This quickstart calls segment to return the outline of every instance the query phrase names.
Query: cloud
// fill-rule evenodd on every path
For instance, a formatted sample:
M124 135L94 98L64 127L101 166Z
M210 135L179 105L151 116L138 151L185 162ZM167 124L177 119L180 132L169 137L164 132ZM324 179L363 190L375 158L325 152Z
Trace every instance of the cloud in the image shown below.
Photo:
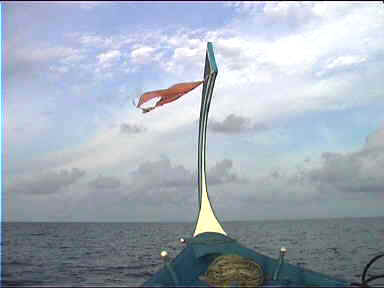
M114 45L116 41L111 37L104 37L99 35L91 34L78 35L76 32L75 34L67 35L71 38L73 38L83 46L90 48L109 49L117 49L119 48L114 46Z
M38 49L33 49L29 50L25 49L25 48L21 50L15 51L16 55L19 59L22 59L29 62L45 62L69 57L73 57L73 55L75 55L79 54L79 50L73 48L63 47L42 47Z
M383 151L379 154L375 153L370 155L367 154L355 153L344 155L335 153L331 154L326 152L323 156L324 162L321 168L313 170L308 174L313 183L318 185L319 189L322 191L335 191L349 193L384 193L384 158Z
M79 4L79 1L49 1L49 4L62 5L72 5L83 10L91 10L101 5L106 4L112 4L108 1L81 1Z
M325 67L328 69L332 69L338 67L349 66L355 64L361 63L367 60L366 57L360 56L341 56L334 59Z
M124 123L123 122L120 126L120 132L123 134L137 134L143 132L147 131L146 130L145 128L134 124Z
M97 56L98 60L98 64L105 68L110 67L113 63L114 62L120 59L121 53L119 50L110 50L110 51L103 53L102 53Z
M60 69L63 73L63 69L69 69L61 65L69 64L78 61L84 57L81 50L68 47L47 47L21 48L14 45L16 44L10 44L6 46L6 52L7 56L5 59L5 70L9 78L13 78L17 76L32 76L31 72L37 72L41 73L45 68L48 71L50 67L54 70ZM61 64L59 68L52 65L58 65Z
M250 124L250 119L245 117L239 116L234 115L236 114L230 114L221 122L213 120L211 121L209 126L207 127L211 130L218 133L223 133L232 134L239 133L247 131L259 131L266 130L268 129L266 125L257 123L252 126Z
M80 43L81 44L87 46L91 46L104 47L105 44L109 44L110 41L108 41L102 37L97 35L81 35L78 40ZM78 36L76 35L68 35L71 36Z
M107 35L82 35L83 43L94 42L106 47L121 47L121 56L125 60L123 65L113 67L129 73L137 69L136 64L146 64L152 62L154 70L161 69L174 79L185 80L185 75L200 75L207 41L213 41L220 71L216 83L215 94L220 92L220 99L217 109L222 116L231 113L248 117L254 122L262 122L285 114L336 107L342 102L346 105L357 105L356 97L344 97L352 93L357 94L360 81L364 81L360 68L365 69L364 77L376 79L374 66L367 63L374 60L373 54L379 53L381 45L379 39L382 25L379 12L370 6L361 5L361 10L353 7L359 5L342 5L336 7L331 3L299 3L290 4L282 3L240 3L230 4L239 7L245 5L243 14L237 16L237 20L213 31L205 29L177 29L171 33L162 28L138 33ZM248 23L261 18L279 26L267 31L275 37L261 37L262 26L254 33L253 25L242 26L238 23ZM367 88L365 100L370 102L379 89L373 85ZM290 25L287 33L278 33L290 22L302 25L301 29L292 29ZM261 11L263 17L254 17ZM232 95L241 95L241 101ZM378 63L383 60L379 56ZM110 73L108 79L113 79Z
M131 55L131 60L133 63L144 64L153 61L153 56L156 49L152 47L146 46L141 46L143 47L136 48L133 50L131 52L130 57Z
M240 179L238 175L235 173L231 173L231 170L233 166L233 161L229 159L224 159L224 160L217 162L207 173L207 183L211 185L216 185L230 183L238 183L247 182L247 180L245 179Z
M326 206L329 201L334 201L359 200L368 201L384 195L384 127L381 127L367 138L367 144L361 149L355 152L345 153L326 152L322 153L322 160L319 165L313 164L307 159L295 169L274 169L268 174L264 176L260 174L247 181L227 184L221 188L218 199L223 207L232 201L248 205L252 203L283 203L308 203L321 203ZM233 193L230 191L238 191Z
M369 60L366 56L358 55L343 55L345 56L332 57L328 60L326 64L323 64L319 71L314 75L321 77L325 75L330 72L336 72L340 73L348 71L352 71L363 64Z
M311 6L307 4L309 3L291 2L290 3L284 2L270 3L266 2L263 8L264 15L271 17L275 17L280 19L285 17L298 18L302 21L302 18L309 14L307 11L311 9L304 9L307 8L311 8Z
M196 185L192 185L194 161L188 152L196 149L197 129L191 122L198 117L201 93L198 89L174 103L143 116L125 97L140 86L156 89L183 81L201 78L207 41L213 41L219 72L216 82L211 115L216 119L207 126L214 132L233 134L269 129L263 123L282 123L285 117L295 117L311 111L319 111L325 115L328 109L341 109L352 106L374 105L382 94L383 40L383 11L381 3L369 5L335 5L331 3L291 3L240 3L236 4L242 11L223 25L198 29L159 27L142 31L141 26L132 26L132 31L106 26L96 34L79 32L63 39L55 32L55 45L36 43L25 37L16 45L6 45L8 65L13 65L13 71L5 70L7 76L13 73L35 74L38 81L31 81L32 90L27 82L19 81L6 85L9 132L10 169L24 175L28 169L40 170L78 167L95 176L101 171L118 177L122 182L118 191L128 197L130 191L139 199L151 199L153 193L177 203L177 192L196 195ZM379 191L381 166L380 133L370 136L364 149L354 153L329 155L325 152L321 164L302 173L291 175L282 168L268 178L258 178L248 183L241 183L239 173L234 173L231 160L218 161L207 173L213 190L231 195L228 199L236 199L235 191L247 202L248 196L253 195L255 201L273 199L307 199L329 191L337 195L354 189L343 183L349 178L363 179L361 190ZM267 170L267 160L259 162L248 156L257 147L248 144L262 141L270 150L262 156L278 151L297 150L293 145L281 145L277 130L236 138L238 142L213 134L214 149L208 154L216 161L228 156L228 151L236 151L235 157L244 157L243 166L247 173L259 177L260 170ZM123 172L144 160L154 166L152 173L142 172L148 177L134 176L140 181L127 184ZM180 165L180 170L170 163L161 162L160 168L150 161L162 153L173 155ZM31 26L30 37L50 41L38 26ZM44 20L38 12L31 10L26 14L20 9L16 22L27 16ZM293 132L293 137L300 147L308 144L308 139ZM69 121L67 113L59 107L74 107L75 120ZM63 81L45 83L53 74L57 74ZM36 112L53 111L50 117L38 116ZM350 166L356 170L354 176L350 170L344 173L337 171ZM143 123L150 132L131 137L146 130L135 123ZM63 187L56 191L76 190L80 182L67 189ZM104 82L94 81L95 74L108 79ZM32 154L42 162L30 164ZM42 175L27 183L43 182ZM154 182L160 189L150 184L152 177L161 179ZM118 92L123 82L127 87L123 93ZM88 182L84 180L85 190L92 189ZM47 105L48 99L45 95L51 96L53 105ZM67 193L57 193L58 197L67 197ZM306 146L310 152L319 148ZM126 75L123 70L138 72ZM102 103L96 101L101 97L107 100ZM174 180L165 170L175 174ZM84 19L75 19L80 26ZM26 184L26 180L12 183ZM28 96L32 101L23 101ZM112 68L104 72L103 67Z
M121 186L121 182L118 178L112 177L108 177L99 175L97 178L89 182L88 184L90 188L98 190L111 190L119 188Z
M237 58L254 54L253 61L273 65L285 74L291 75L310 72L318 62L322 62L325 56L330 56L337 51L340 55L350 54L352 50L357 53L356 57L364 57L368 50L378 50L372 46L366 50L356 34L360 34L360 38L373 40L379 31L375 28L368 31L361 27L377 27L383 24L378 18L382 16L373 17L373 7L347 4L336 7L333 3L286 3L282 2L276 3L271 2L264 5L257 3L249 5L255 9L244 9L248 14L239 16L239 20L233 25L232 29L247 31L246 36L242 34L243 43L239 48L242 52L238 54ZM268 26L269 30L257 29L257 36L244 26L248 24L257 27ZM260 17L260 8L264 13L264 17ZM324 7L326 12L320 12ZM308 22L315 22L309 26ZM359 7L364 9L355 9Z
M110 4L111 3L100 1L84 1L80 3L78 3L78 4L81 9L87 10L91 10L101 5L106 3Z
M33 176L28 179L18 179L11 184L8 190L9 193L22 193L31 195L46 194L54 194L63 191L63 190L76 182L85 175L85 171L77 168L72 168L72 170L62 170L59 172L49 172Z
M162 159L162 160L151 162L143 162L132 174L132 179L128 186L130 193L129 197L133 201L156 204L158 205L162 203L178 203L182 204L189 201L192 196L192 174L182 166L172 167L171 162L167 159Z
M288 3L283 1L271 2L236 2L226 3L225 6L234 8L237 13L246 21L243 22L247 23L247 16L256 24L265 26L269 25L268 34L279 33L288 33L297 32L299 27L300 28L312 27L309 25L315 23L319 24L322 21L329 21L344 15L352 10L357 8L358 6L351 3L340 3L340 5L335 6L331 1L318 3L314 2L299 2L293 1Z
M366 142L365 149L371 149L378 148L376 149L384 148L384 123L382 126L373 133L367 137Z
M194 182L197 182L193 179L197 176L182 165L172 166L169 159L164 158L158 161L150 161L140 164L138 168L132 172L132 181L128 186L130 191L134 194L134 198L138 201L150 201L154 203L167 202L178 203L182 204L192 200L193 193L196 189ZM207 180L208 184L213 186L230 183L235 183L245 181L244 179L240 179L235 173L231 173L232 165L232 160L225 159L216 163L212 168L207 171Z
M384 193L384 127L381 127L371 135L367 137L366 145L360 151L349 153L334 153L326 152L322 154L323 164L319 167L306 172L306 177L322 192L327 191L328 193L332 191L336 192L351 193L361 193L365 194L370 193Z
M52 66L48 69L51 69L49 70L55 73L67 73L69 70L69 68L64 66Z

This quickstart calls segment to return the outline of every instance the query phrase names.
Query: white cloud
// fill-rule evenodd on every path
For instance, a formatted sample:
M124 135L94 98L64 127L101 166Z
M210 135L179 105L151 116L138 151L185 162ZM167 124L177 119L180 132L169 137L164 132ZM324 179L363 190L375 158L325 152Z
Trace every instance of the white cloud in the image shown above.
M43 62L55 60L66 59L69 57L75 57L74 55L78 56L80 52L78 49L66 47L43 47L36 49L32 49L22 48L16 49L16 51L10 53L15 54L16 58L21 60L33 62Z
M102 37L97 35L82 35L81 37L80 35L79 42L82 44L88 46L98 46L96 47L104 46L104 44L108 44L106 40Z
M298 115L311 110L326 110L335 107L346 107L376 101L383 91L380 70L383 64L381 51L383 46L384 9L378 10L375 4L352 7L332 4L312 3L302 7L306 3L267 3L260 18L267 17L266 25L256 25L255 12L260 11L261 3L240 3L230 4L243 9L237 20L215 30L201 29L197 30L181 29L169 35L162 30L115 35L80 34L72 35L81 48L49 48L39 50L20 50L19 58L36 63L48 62L53 71L65 72L76 66L80 74L83 70L101 72L101 68L112 68L105 73L97 73L101 77L118 81L115 71L138 72L145 71L145 66L135 65L151 63L153 69L162 69L161 79L155 81L145 76L145 90L165 88L180 81L201 80L207 40L213 42L219 70L209 119L219 119L216 126L219 130L229 132L244 131L251 127L248 123L267 123L290 114ZM74 166L86 171L93 177L102 171L122 179L142 161L152 162L162 153L171 155L189 173L196 164L188 151L195 151L198 125L195 121L199 116L201 92L200 87L175 102L144 115L133 109L131 103L124 103L122 97L113 99L123 104L114 106L110 115L97 118L98 131L82 145L56 153L47 153L40 163L20 165L19 170L24 173L29 169L70 169ZM369 175L381 183L380 167L372 161L359 162L350 161L351 154L340 157L319 167L296 181L296 175L283 176L272 179L259 177L250 183L231 183L221 189L227 196L236 191L241 191L232 198L236 200L238 196L246 202L250 199L268 201L276 199L287 201L293 198L311 200L319 196L319 186L312 185L314 180L328 181L335 191L351 189L351 185L337 185L327 180L333 174L343 181L351 177L351 171L339 172L347 166L355 167L363 188L377 190L382 186L369 186ZM109 92L121 95L132 93L137 82L133 78L124 80L128 88L120 91L120 82ZM35 138L46 125L52 125L48 118L29 129L29 139ZM382 131L367 139L367 147L373 148L382 145ZM245 165L248 171L268 169L250 159ZM19 120L9 124L12 129L28 128L28 124ZM225 140L216 146L238 154ZM277 142L272 136L265 136L261 141L272 144ZM221 171L230 168L232 164L227 161L217 167ZM12 108L10 115L24 114L22 108ZM227 152L212 151L211 155L218 159ZM140 133L143 127L134 123L144 123L148 133ZM185 170L163 165L176 173ZM117 186L116 181L104 179L111 186ZM326 78L319 72L332 70ZM82 92L81 86L72 85L78 93ZM29 143L18 138L10 142ZM212 187L214 194L219 195L219 189ZM188 179L182 175L176 174L177 179ZM9 138L22 137L17 132ZM261 193L254 193L256 187L260 188ZM255 136L247 135L247 142ZM234 179L229 172L226 179ZM232 114L237 115L237 119L233 117L225 118ZM174 195L173 188L166 193ZM25 69L25 65L20 65L19 69ZM356 69L363 67L364 73ZM112 129L106 128L114 124Z
M130 34L128 35L121 34L117 35L109 35L91 34L71 33L66 36L83 46L89 49L97 48L100 49L115 50L119 50L134 43L137 39L135 36Z
M182 47L180 48L176 48L174 52L174 59L178 60L183 59L184 59L187 57L201 56L199 52L201 52L202 49L200 48L201 49L196 48L192 49L193 48L186 48Z
M81 9L87 10L91 10L103 4L107 4L106 3L110 4L110 2L98 1L82 1L81 3L77 3Z
M48 115L41 111L55 109L54 97L46 98L43 101L34 101L30 99L24 99L22 106L17 102L9 101L6 106L7 116L6 126L7 136L5 140L8 147L12 147L10 151L23 151L37 139L43 135L45 135L49 129L51 129L53 124L50 120ZM8 90L7 95L11 95Z
M327 69L331 69L339 67L344 67L349 66L355 64L361 63L367 60L367 58L363 56L341 56L334 59L326 66Z
M359 5L363 4L364 6L367 2L359 2L339 1L336 6L333 1L328 1L316 2L316 1L312 3L312 10L314 14L318 16L323 18L324 20L333 19L344 15L351 10L360 8Z
M109 67L113 64L112 63L120 59L121 53L119 50L110 50L110 51L103 53L102 53L97 56L98 60L98 62L103 68Z
M80 51L79 53L75 53L69 56L68 56L61 60L62 63L65 64L71 65L72 64L77 64L77 63L85 58L85 56L84 54L80 54Z
M346 102L353 101L356 97L342 98L353 89L351 79L340 79L339 75L320 82L311 82L310 78L311 72L321 76L321 72L328 65L335 66L360 61L379 51L383 44L379 37L384 20L380 20L381 12L375 10L375 6L363 5L360 10L331 3L327 5L329 12L324 14L327 20L307 30L295 31L275 39L263 39L254 34L251 26L244 28L232 23L213 31L181 29L168 36L162 30L124 35L115 35L103 36L92 34L77 37L84 46L119 47L129 43L135 45L123 50L110 49L98 56L96 65L109 66L112 62L127 56L125 62L118 67L127 73L137 72L137 67L132 63L141 64L152 62L169 73L165 74L163 82L147 88L151 89L165 88L177 81L187 81L201 78L207 40L213 41L219 70L214 94L218 96L213 108L219 119L231 113L249 118L256 123L266 117L274 117L290 111L290 107L294 107L295 113L309 109L324 108L334 104L336 96ZM156 119L156 126L167 129L172 125L192 121L186 117L195 117L196 113L189 113L190 107L184 105L199 105L199 92L187 95L170 106L177 105L179 109L168 115L160 109L149 116L152 120ZM263 7L285 15L299 13L301 3L268 3ZM316 9L321 3L304 4L305 9ZM241 15L238 19L245 20L254 16ZM171 121L172 115L182 122ZM330 87L337 88L337 93L332 92ZM128 110L124 109L120 116L124 115ZM359 75L355 72L354 77L358 80ZM256 3L253 7L260 7L260 3ZM343 51L348 51L347 56L343 55ZM242 6L241 1L234 6ZM107 76L111 78L112 74L102 74ZM180 109L184 110L179 116Z
M132 50L131 54L131 58L132 62L140 64L144 64L153 61L153 56L156 49L152 47L147 46L143 46Z
M380 25L379 12L369 6L364 6L358 12L352 9L345 14L335 12L336 16L328 17L328 21L320 22L312 29L296 31L274 39L266 39L255 36L250 28L239 30L238 26L232 24L214 31L183 29L169 36L160 30L129 35L129 39L135 39L133 47L121 52L134 63L152 63L165 70L164 77L160 82L148 83L146 90L166 88L178 81L189 81L201 78L207 41L212 39L219 69L211 112L216 119L223 119L231 113L247 118L254 123L264 123L287 114L320 109L332 109L342 104L346 107L355 105L360 92L354 86L361 82L359 71L352 71L350 75L344 77L342 72L325 79L311 79L311 74L322 70L332 60L345 56L342 51L348 51L347 55L353 55L354 59L368 59L369 55L380 51ZM177 101L145 115L148 131L160 133L186 125L198 118L201 90L197 89ZM140 112L132 113L131 104L121 107L110 120L119 123L139 123L144 118ZM117 45L126 41L127 37L119 35L108 37ZM370 101L373 89L368 86L363 101ZM128 61L123 65L128 72L136 71L134 65ZM293 5L288 15L294 9L301 9ZM377 77L373 70L367 74ZM377 27L373 29L363 29L359 27ZM157 61L158 55L162 55L162 61ZM370 39L363 43L358 39Z
M263 11L266 16L273 17L279 17L277 18L286 17L291 17L298 18L298 20L303 20L302 18L306 17L309 13L307 12L309 11L312 5L311 3L299 2L291 1L293 2L269 2L265 3L263 10Z
M258 3L247 1L226 1L224 4L225 7L230 7L235 9L235 11L243 13L248 12L248 13L256 7L262 4L263 3Z
M75 168L74 168L69 171L63 170L56 172L40 173L40 175L30 177L22 179L18 179L14 182L10 184L7 188L8 193L12 193L37 194L49 194L61 192L65 188L73 184L85 175L85 171Z
M5 65L5 70L10 80L16 79L18 77L22 77L16 81L19 82L28 79L35 78L45 72L52 71L60 73L64 73L70 69L73 65L77 65L85 56L84 51L77 48L62 46L49 46L43 43L37 43L34 47L16 44L12 42L5 47L7 56L4 61ZM46 77L51 79L51 74Z
M42 3L46 2L50 4L63 5L74 5L82 9L87 10L91 10L94 8L103 4L109 4L112 2L106 1L80 1L82 2L76 1L41 1Z
M65 73L69 71L69 68L65 66L51 66L50 69L52 72L59 73Z
M268 128L266 125L258 123L251 125L249 118L238 116L234 114L230 114L222 122L213 120L212 119L208 126L209 129L215 132L221 133L234 134L244 132L250 132L267 130Z
M104 176L99 175L98 177L88 183L89 187L93 189L100 190L109 190L118 189L121 185L121 181L118 179L114 177L110 177Z
M243 16L246 15L258 16L260 18L257 14L261 11L265 17L278 21L285 24L307 24L308 18L315 18L319 17L327 20L342 16L347 11L357 8L359 4L363 4L363 2L357 3L345 2L339 1L336 6L332 1L313 2L288 1L290 2L282 1L255 2L243 1L235 1L233 2L226 2L224 5L228 7L232 7Z

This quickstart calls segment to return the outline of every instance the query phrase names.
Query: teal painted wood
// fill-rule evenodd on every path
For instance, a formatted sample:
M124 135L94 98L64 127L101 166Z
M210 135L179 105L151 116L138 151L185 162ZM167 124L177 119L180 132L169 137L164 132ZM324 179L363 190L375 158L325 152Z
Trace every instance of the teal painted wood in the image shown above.
M211 73L217 73L218 71L218 70L216 62L214 55L213 46L211 42L208 42L207 45L207 55L208 53L210 67Z
M214 85L215 81L218 71L214 55L212 43L208 42L207 46L207 50L205 62L204 73L204 82L203 87L201 104L200 111L198 151L198 194L199 208L201 205L202 183L201 184L202 172L201 166L206 162L205 154L201 153L201 149L206 148L206 137L207 121Z
M176 285L169 271L165 267L159 271L149 280L142 286L164 286L168 287L183 286L195 286L208 287L208 284L199 280L199 276L203 275L207 270L209 265L217 256L221 255L236 254L251 259L260 265L263 269L265 280L262 287L270 286L286 286L284 287L310 286L341 287L350 286L349 282L331 277L317 272L295 266L286 262L282 265L278 280L272 280L276 268L279 263L279 259L274 259L254 251L242 245L235 240L218 233L204 233L187 240L187 245L178 256L173 259L169 264L176 275L179 285Z

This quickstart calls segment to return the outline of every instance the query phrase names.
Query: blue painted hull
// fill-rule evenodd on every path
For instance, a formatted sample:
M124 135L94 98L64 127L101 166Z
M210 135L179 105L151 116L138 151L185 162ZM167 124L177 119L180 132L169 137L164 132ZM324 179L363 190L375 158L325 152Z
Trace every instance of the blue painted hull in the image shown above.
M171 261L162 269L153 275L151 279L145 282L143 286L164 286L168 287L183 286L191 286L210 287L207 283L198 279L207 271L209 265L216 256L223 255L236 254L251 259L262 267L264 278L263 287L269 286L282 286L286 287L293 286L312 286L342 287L351 286L349 282L331 277L306 269L301 268L287 263L282 263L280 270L278 280L272 280L275 272L279 264L279 260L271 258L256 252L241 245L235 240L221 234L208 232L199 235L188 240L185 247L180 254Z

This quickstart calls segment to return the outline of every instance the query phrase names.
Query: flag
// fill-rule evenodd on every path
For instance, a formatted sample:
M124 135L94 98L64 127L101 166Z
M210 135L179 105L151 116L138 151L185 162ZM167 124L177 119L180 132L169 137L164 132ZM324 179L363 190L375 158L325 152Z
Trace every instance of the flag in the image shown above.
M136 107L142 109L144 114L158 107L176 100L187 93L191 91L203 83L205 81L198 81L196 82L191 82L179 83L172 86L167 89L158 90L147 92L141 95L138 103ZM160 97L160 99L155 106L147 108L141 108L140 106L146 102L156 97Z

